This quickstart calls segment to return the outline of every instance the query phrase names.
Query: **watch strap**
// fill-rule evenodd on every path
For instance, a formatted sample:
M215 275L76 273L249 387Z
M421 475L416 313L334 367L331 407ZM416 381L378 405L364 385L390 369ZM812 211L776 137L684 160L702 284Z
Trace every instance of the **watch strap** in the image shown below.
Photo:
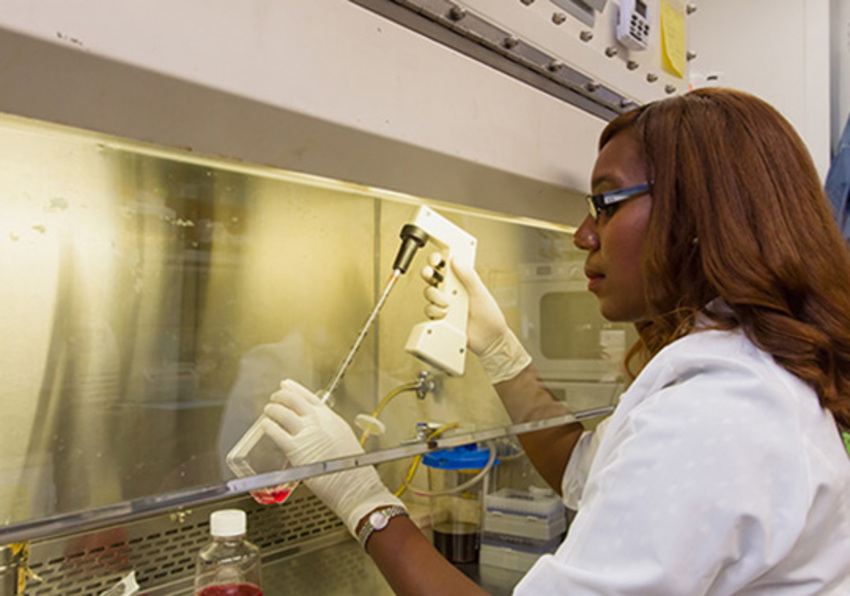
M365 550L367 542L374 532L384 528L389 520L400 515L408 515L407 511L404 507L397 505L393 505L378 509L369 514L366 519L358 534L358 540L360 544ZM379 528L374 526L372 522L372 516L379 513L385 521L385 524Z

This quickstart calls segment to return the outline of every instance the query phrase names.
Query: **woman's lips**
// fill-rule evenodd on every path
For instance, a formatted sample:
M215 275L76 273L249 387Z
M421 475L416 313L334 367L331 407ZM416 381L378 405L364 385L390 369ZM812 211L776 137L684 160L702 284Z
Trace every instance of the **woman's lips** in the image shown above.
M599 286L604 282L605 276L601 273L590 269L586 269L585 274L588 279L588 290L592 292L599 288Z

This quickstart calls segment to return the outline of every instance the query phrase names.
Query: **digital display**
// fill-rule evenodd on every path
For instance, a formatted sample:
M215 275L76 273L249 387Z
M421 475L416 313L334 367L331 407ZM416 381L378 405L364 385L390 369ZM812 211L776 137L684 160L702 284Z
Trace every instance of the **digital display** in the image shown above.
M645 3L640 0L636 0L635 7L636 12L642 16L643 18L647 18L647 7Z

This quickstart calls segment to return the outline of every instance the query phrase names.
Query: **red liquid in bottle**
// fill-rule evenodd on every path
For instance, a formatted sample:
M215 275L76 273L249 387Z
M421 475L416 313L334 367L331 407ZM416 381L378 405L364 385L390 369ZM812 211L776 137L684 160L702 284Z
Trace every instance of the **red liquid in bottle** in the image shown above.
M196 591L196 596L262 596L263 593L261 588L253 584L227 584L223 585L214 585L205 587L200 590Z

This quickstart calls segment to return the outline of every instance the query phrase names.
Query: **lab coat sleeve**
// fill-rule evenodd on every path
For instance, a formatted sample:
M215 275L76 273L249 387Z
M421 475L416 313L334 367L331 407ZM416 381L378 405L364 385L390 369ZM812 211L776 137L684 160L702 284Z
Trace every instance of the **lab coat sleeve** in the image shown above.
M565 506L573 510L578 509L582 493L586 484L591 465L595 457L605 430L610 419L605 419L597 425L596 429L592 431L584 431L572 453L562 480L562 499Z
M735 593L791 548L805 519L806 491L792 480L806 476L794 454L795 431L786 427L795 416L776 410L774 396L764 389L762 381L726 362L711 374L712 364L706 361L694 375L644 397L636 408L623 403L610 422L592 463L577 515L565 541L554 555L544 555L514 590L517 595L567 594L571 596L615 594L702 594L723 584L719 593Z

